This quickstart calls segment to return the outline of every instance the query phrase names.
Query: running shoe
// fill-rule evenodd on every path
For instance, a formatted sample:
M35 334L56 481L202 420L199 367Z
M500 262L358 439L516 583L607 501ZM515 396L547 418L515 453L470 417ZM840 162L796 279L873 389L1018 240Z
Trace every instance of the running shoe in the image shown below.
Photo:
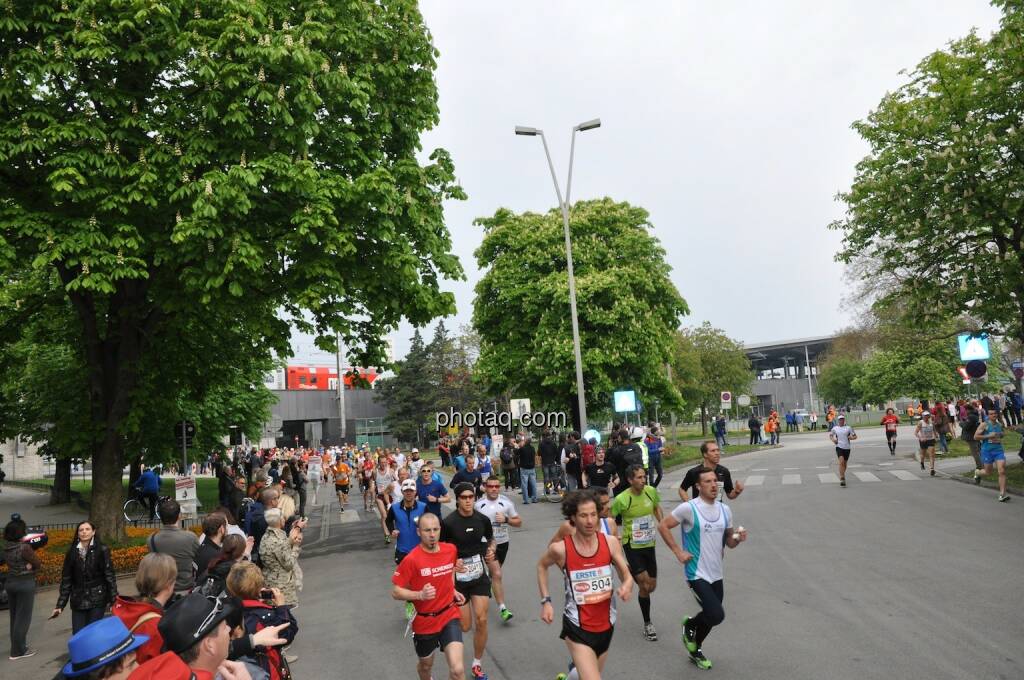
M699 668L705 670L709 670L713 667L711 661L705 657L699 648L697 651L689 655L690 660Z
M998 501L1001 502L1006 502L1010 500L1010 496L1008 495L1003 494L998 496Z
M653 622L649 622L644 625L644 634L645 638L649 641L657 641L658 639L656 631Z
M931 469L930 472L930 476L934 477L936 473L937 472L933 469Z
M698 647L695 638L696 631L690 624L690 617L684 617L682 620L682 641L686 650L691 654L698 652Z
M502 620L506 622L512 619L514 615L508 608L502 607L500 610L499 614Z
M481 665L475 663L471 669L472 677L476 680L488 680L488 676L484 672Z
M13 655L9 656L9 660L15 660L34 656L37 652L33 649L26 649L25 653L18 655Z
M845 478L840 478L840 486L842 487L846 487L846 482Z
M925 465L922 458L922 461L921 459L920 464L921 470L925 470Z
M555 676L555 680L567 680L568 676L566 673L559 673Z
M976 485L980 485L981 481L981 477L980 475L976 470L973 478Z
M392 535L389 534L385 535L385 542L386 544L390 544L391 542L391 536Z

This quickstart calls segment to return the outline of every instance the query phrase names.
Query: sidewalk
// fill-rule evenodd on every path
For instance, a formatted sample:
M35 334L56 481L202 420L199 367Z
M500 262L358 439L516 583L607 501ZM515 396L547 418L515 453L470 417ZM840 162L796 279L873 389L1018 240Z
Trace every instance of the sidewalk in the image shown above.
M49 494L5 484L0 495L0 524L6 524L12 513L20 513L24 521L29 525L35 525L55 523L76 522L86 518L88 513L73 503L63 504L54 506L48 505Z
M57 620L47 620L56 602L58 594L57 586L46 586L37 590L32 620L28 636L28 647L38 653L32 657L11 662L8 658L10 651L10 618L6 611L0 613L0 677L52 678L60 671L67 658L67 642L71 635L71 609L66 609ZM134 574L118 578L118 593L130 595L135 595ZM2 495L7 496L6 487Z

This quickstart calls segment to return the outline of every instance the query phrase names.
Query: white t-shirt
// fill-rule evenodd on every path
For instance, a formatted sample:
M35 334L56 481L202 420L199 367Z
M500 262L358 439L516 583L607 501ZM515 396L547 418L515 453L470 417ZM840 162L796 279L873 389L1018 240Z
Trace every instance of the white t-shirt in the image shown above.
M853 428L847 425L837 425L833 427L832 432L836 439L836 447L844 449L851 449L850 436L856 434Z
M423 458L416 460L410 458L408 461L408 465L411 472L411 479L418 479L420 469L424 465L425 461Z
M514 503L504 495L499 495L497 499L493 501L489 500L486 496L478 500L475 504L475 509L487 517L492 523L493 536L496 544L509 543L509 526L507 522L507 518L514 518L519 516ZM498 512L505 513L506 523L498 524L495 519Z
M672 516L680 523L682 535L682 548L691 554L692 558L684 565L684 571L688 581L700 579L713 583L723 578L723 564L725 532L733 527L731 510L717 499L713 504L707 504L701 497L678 505L672 512Z
M398 468L404 467L406 462L406 458L405 454L399 452L395 457L395 460Z

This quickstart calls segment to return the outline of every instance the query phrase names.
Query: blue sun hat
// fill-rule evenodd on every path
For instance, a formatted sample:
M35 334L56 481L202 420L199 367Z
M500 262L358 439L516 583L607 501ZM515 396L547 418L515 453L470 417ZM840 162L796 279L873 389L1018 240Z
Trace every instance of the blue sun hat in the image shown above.
M70 660L61 671L67 677L77 677L102 667L133 651L148 642L149 636L140 634L134 636L117 616L108 616L83 628L69 639L68 644Z

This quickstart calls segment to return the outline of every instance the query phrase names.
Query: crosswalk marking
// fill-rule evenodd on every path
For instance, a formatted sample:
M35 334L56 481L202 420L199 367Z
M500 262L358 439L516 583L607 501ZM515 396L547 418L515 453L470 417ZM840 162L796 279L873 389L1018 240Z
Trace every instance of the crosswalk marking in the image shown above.
M854 471L853 474L862 482L877 482L881 481L877 476L870 472L862 471Z
M359 513L354 510L349 510L345 512L339 512L339 523L354 523L360 521Z
M834 473L819 473L818 476L821 483L834 483L838 484L840 480L838 476Z
M782 477L782 485L796 485L801 484L802 480L800 474L783 474Z
M745 486L760 486L763 484L765 477L764 475L750 475L744 482Z
M917 475L907 470L895 469L897 470L889 470L888 472L897 478L904 481L915 481L921 479Z

